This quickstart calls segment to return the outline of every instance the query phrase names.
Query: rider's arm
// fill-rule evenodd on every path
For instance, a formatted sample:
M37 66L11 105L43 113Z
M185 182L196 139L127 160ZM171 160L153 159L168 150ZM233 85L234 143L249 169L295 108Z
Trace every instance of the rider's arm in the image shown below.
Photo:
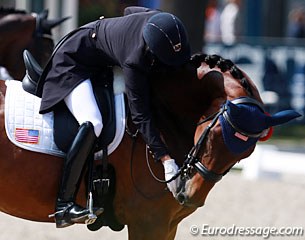
M155 159L160 160L165 160L169 154L167 148L161 139L160 134L155 125L152 116L150 106L150 92L148 80L144 73L128 67L123 68L124 74L126 81L126 92L128 99L130 109L131 113L132 119L136 126L139 130L142 135L144 140L147 144L150 150L153 154Z
M153 154L155 159L162 161L164 167L165 179L167 181L171 180L178 172L178 167L175 162L175 160L171 158L168 152L167 148L161 139L159 132L154 125L154 123L151 115L149 90L149 85L147 77L142 73L131 68L123 68L125 76L126 84L126 92L128 99L131 113L133 121L136 125ZM168 189L172 192L173 196L176 196L178 187L180 184L180 179L179 177L167 183Z

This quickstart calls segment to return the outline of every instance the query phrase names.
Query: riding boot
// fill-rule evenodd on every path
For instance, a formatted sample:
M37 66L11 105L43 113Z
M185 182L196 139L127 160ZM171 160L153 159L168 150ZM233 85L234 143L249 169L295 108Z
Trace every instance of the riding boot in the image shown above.
M95 146L97 137L95 135L93 126L91 122L86 122L81 125L75 138L66 156L64 164L62 177L59 191L56 203L56 210L54 215L57 228L61 228L69 226L75 223L81 223L85 222L88 218L89 213L89 209L81 207L75 203L77 192L79 185L82 172L87 159L92 152ZM99 209L94 209L94 214L99 215L103 212L103 208Z

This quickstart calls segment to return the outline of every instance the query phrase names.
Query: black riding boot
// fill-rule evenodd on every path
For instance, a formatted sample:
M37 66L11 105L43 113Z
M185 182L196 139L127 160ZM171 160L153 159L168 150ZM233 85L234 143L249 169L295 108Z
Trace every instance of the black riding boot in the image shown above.
M81 125L75 138L66 156L64 164L62 177L56 205L55 220L57 228L61 228L69 226L75 223L83 223L88 217L89 213L89 209L81 207L75 203L77 192L79 185L80 177L84 166L88 157L91 153L96 142L96 138L93 126L91 122L86 122ZM94 213L99 216L103 211L103 209L94 209Z

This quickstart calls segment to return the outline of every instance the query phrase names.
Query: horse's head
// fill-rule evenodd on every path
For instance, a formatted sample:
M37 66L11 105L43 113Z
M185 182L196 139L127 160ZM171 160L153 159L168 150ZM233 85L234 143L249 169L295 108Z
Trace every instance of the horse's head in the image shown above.
M48 19L48 10L45 10L38 14L32 14L35 18L35 24L36 22L34 33L33 31L33 36L28 46L28 50L32 53L33 57L37 60L40 65L41 66L45 66L52 53L54 47L54 43L51 30L65 21L71 17L66 17L58 19Z
M218 56L198 55L192 62L197 62L198 69L185 70L191 74L185 75L180 73L167 83L163 79L163 88L168 93L158 94L160 98L154 101L158 104L156 112L163 135L174 157L179 159L181 152L180 146L194 146L186 153L185 148L181 148L187 156L181 166L182 185L176 197L178 201L186 206L198 207L203 205L210 190L234 164L247 157L253 152L257 141L270 135L272 126L278 125L300 116L294 111L290 110L281 112L271 116L265 113L262 101L254 84L248 76L234 65L231 61L225 60ZM177 123L171 125L162 119L170 117ZM178 138L177 136L172 137L174 132L186 133ZM168 84L172 86L170 91ZM159 84L158 89L162 88Z
M51 29L60 24L68 18L64 18L55 20L47 20L48 11L46 10L39 14L34 13L32 14L28 14L24 12L12 9L6 9L0 8L0 32L1 36L5 36L0 40L0 65L6 68L10 75L15 79L21 80L25 73L25 68L22 55L24 49L28 49L32 54L41 66L44 66L52 53L54 46L53 39L51 33Z

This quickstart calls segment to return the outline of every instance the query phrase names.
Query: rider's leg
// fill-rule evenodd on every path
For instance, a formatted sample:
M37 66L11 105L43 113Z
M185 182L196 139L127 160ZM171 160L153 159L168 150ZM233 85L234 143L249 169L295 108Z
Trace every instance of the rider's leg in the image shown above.
M100 135L103 126L102 121L102 117L93 94L92 87L90 80L86 80L77 86L64 100L68 108L80 124L80 128L67 153L64 164L61 182L56 205L56 212L55 216L56 226L60 228L69 226L76 222L83 222L88 218L89 210L80 206L75 203L77 192L81 174L86 161L95 146L97 137ZM95 209L95 214L98 215L102 213L103 209Z
M94 128L95 135L98 137L101 133L103 126L102 117L100 112L95 98L93 92L91 81L88 79L79 84L64 100L67 106L80 125L85 122L89 121L93 124Z

